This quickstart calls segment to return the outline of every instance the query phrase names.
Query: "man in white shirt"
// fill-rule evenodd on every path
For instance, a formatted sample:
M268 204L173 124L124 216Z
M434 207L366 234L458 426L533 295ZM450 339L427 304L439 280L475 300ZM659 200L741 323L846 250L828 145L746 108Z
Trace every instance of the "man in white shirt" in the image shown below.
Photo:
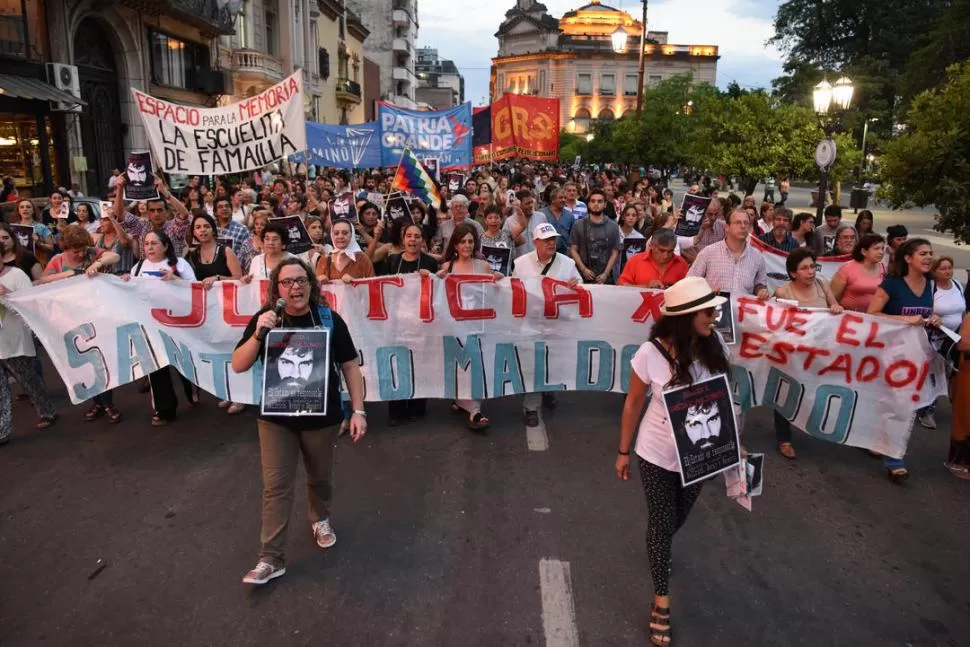
M572 258L556 252L559 233L551 223L540 223L532 231L534 250L516 258L513 274L514 277L521 278L544 276L567 282L571 287L579 284L583 280ZM556 405L556 399L553 393L532 393L526 395L523 402L523 415L527 427L539 427L538 410L542 404L551 409Z
M533 241L531 234L539 224L547 222L544 212L535 212L535 198L528 189L521 189L516 194L517 204L515 204L513 214L506 219L503 228L511 233L515 243L515 249L514 253L515 259L534 250Z
M563 187L566 193L566 199L565 208L569 210L573 217L577 221L588 216L588 209L586 204L578 199L578 187L576 183L572 182L567 182Z

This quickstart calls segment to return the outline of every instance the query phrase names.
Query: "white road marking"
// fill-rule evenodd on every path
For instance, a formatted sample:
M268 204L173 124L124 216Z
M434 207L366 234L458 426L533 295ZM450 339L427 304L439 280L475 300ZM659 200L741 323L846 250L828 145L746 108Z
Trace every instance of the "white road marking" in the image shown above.
M579 641L573 597L569 562L544 558L539 561L539 572L541 588L543 626L547 647L578 647Z
M539 425L536 427L526 427L527 437L527 443L529 451L547 451L549 447L549 441L547 431L543 420L540 413L539 420Z

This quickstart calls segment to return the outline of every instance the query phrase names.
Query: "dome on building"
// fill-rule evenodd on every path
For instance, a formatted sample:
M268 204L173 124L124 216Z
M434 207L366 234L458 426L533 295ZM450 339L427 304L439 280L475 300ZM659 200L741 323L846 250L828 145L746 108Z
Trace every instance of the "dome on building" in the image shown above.
M599 0L595 0L579 8L566 12L559 21L560 32L563 36L572 37L594 37L609 38L616 29L622 26L627 33L639 37L642 30L642 24L628 13L617 8L602 4Z

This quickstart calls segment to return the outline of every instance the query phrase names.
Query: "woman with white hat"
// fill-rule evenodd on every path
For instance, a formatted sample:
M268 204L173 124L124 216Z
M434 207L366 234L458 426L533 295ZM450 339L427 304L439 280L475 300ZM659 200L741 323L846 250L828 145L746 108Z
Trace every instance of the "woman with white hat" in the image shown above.
M688 276L666 290L660 319L655 323L648 342L644 343L633 357L630 384L622 415L620 440L615 469L619 479L628 481L630 474L630 452L635 437L639 469L648 507L647 549L655 595L649 623L650 643L663 647L670 644L671 634L669 579L672 539L677 530L684 524L701 491L702 483L682 487L676 444L670 432L662 396L664 389L691 384L729 371L729 352L716 331L719 307L727 300L713 293L705 278ZM649 388L652 394L645 413L641 419Z

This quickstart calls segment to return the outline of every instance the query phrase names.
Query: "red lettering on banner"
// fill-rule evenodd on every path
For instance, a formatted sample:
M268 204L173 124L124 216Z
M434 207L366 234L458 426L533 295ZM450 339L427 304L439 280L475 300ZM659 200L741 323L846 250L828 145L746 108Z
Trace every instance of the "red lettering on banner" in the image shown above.
M171 311L159 308L150 310L151 316L162 325L179 328L193 328L202 326L206 317L206 311L207 291L201 283L192 283L191 288L191 308L189 313L185 315L173 315Z
M741 342L739 348L739 356L743 358L754 359L762 357L764 354L761 349L768 341L767 337L760 334L745 331L742 334Z
M919 370L913 362L904 359L896 362L889 366L886 372L885 380L888 385L894 388L902 388L913 382L918 378ZM902 379L898 379L894 376L901 369L906 373Z
M738 299L738 322L740 323L744 321L746 315L758 316L761 306L762 308L761 302L747 297L742 297Z
M805 326L809 320L808 314L794 307L787 306L783 307L779 307L771 305L766 305L765 324L768 330L772 332L783 329L787 332L800 336L806 336ZM739 322L741 318L739 313Z
M554 279L547 276L542 279L542 286L544 298L544 316L548 319L558 319L560 306L570 304L579 304L579 314L581 318L591 318L593 314L593 305L591 293L580 285L572 286L565 282ZM569 292L561 293L556 292L559 287L565 288Z
M860 346L861 342L853 338L857 331L851 324L863 323L865 319L859 315L848 313L844 313L841 318L835 336L836 342L842 344L854 347Z
M446 298L452 315L456 321L482 320L493 319L497 317L496 311L490 308L472 309L465 309L462 304L461 297L461 287L465 284L493 284L497 281L493 275L460 275L448 274L445 279Z
M885 348L885 344L875 340L879 333L879 326L878 322L870 321L870 329L864 344L865 348L872 348L881 349Z
M428 323L433 322L434 318L433 298L434 284L434 277L430 274L422 274L420 280L421 287L420 294L420 318L422 322Z
M846 384L852 384L851 355L847 353L843 353L838 355L833 362L819 371L817 375L821 376L830 373L842 373Z
M224 281L219 283L221 287L223 296L223 319L229 326L245 327L251 319L252 314L243 314L239 312L238 303L239 284L235 282Z
M912 397L912 402L918 402L920 398L919 391L921 391L929 374L930 366L929 361L923 363L921 368L916 387L917 391Z
M145 94L136 92L136 100L138 104L139 111L152 117L158 117L165 121L171 122L181 125L198 126L201 120L200 111L196 108L169 103Z
M404 278L399 275L392 275L373 278L366 283L368 289L369 305L367 318L371 320L385 320L389 319L384 297L384 286L389 284L399 288L403 287L404 283Z
M512 293L512 316L515 318L523 318L526 316L527 304L527 294L521 279L517 278L510 278Z
M782 365L787 364L789 360L789 354L795 351L795 346L786 342L779 342L774 344L770 352L764 355L766 360Z
M788 320L785 329L786 331L799 336L804 336L807 334L804 326L808 323L809 319L808 313L803 311L792 308L789 311Z
M631 318L635 323L645 323L651 316L655 322L661 317L660 307L662 306L664 301L663 292L657 292L641 291L640 295L642 302L639 307L633 314Z
M862 359L856 372L856 380L861 383L866 383L871 382L878 378L880 370L880 363L877 358L871 356L867 356ZM865 372L866 367L871 367L869 373Z
M779 330L785 325L788 319L788 308L775 307L771 305L766 305L765 324L767 329L772 332Z
M807 353L807 356L803 364L803 369L807 371L810 370L815 358L821 356L829 356L831 353L827 350L819 348L801 345L799 345L796 350L801 353Z

